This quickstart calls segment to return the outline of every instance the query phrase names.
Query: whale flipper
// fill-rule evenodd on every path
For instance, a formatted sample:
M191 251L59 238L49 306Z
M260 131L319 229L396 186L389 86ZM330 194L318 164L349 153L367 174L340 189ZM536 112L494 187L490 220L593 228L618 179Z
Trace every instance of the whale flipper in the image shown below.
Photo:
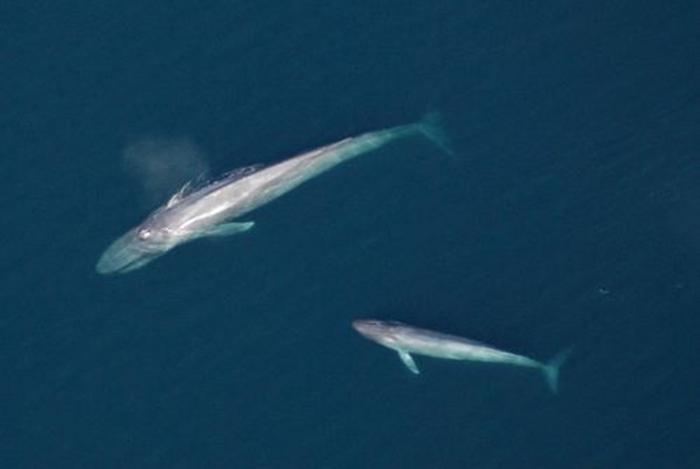
M410 354L404 351L398 351L399 356L404 364L412 373L416 374L420 374L420 371L417 366Z
M223 237L232 235L247 231L254 226L254 222L233 222L229 223L221 224L199 232L196 237Z

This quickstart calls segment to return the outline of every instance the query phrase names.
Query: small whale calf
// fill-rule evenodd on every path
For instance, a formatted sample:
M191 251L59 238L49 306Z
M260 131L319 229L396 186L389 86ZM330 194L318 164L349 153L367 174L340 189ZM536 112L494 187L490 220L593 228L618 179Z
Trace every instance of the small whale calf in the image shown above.
M232 221L253 210L274 200L305 182L346 161L379 148L396 139L413 135L423 135L448 152L437 114L429 114L422 120L415 123L367 133L344 139L266 167L259 165L235 170L197 190L187 185L177 193L163 206L157 209L140 224L113 242L102 255L96 265L96 271L101 274L125 273L142 267L179 245L199 238L228 236L247 231L255 224L251 221Z
M534 368L541 370L552 392L557 393L559 369L570 353L570 349L564 351L547 363L542 363L527 357L500 350L490 346L460 337L418 328L394 321L366 320L354 320L352 326L363 336L371 340L396 351L404 364L411 372L418 374L419 370L411 354L447 359L506 364Z

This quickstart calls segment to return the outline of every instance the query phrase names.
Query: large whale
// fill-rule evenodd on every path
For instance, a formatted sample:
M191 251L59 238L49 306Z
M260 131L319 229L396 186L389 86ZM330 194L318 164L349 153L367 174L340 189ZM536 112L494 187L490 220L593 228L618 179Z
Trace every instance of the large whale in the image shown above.
M363 336L371 340L396 351L404 364L411 372L418 374L419 370L411 354L447 359L506 364L541 369L551 390L556 394L558 387L559 368L570 353L570 349L566 350L547 363L542 363L527 357L508 352L477 342L460 337L410 326L396 321L364 320L356 320L351 324Z
M140 268L179 245L199 238L227 236L247 231L255 224L251 221L238 221L239 217L283 195L301 184L350 159L378 148L396 139L413 135L424 135L444 149L444 137L436 115L430 113L422 121L347 138L266 167L260 165L237 169L202 187L195 189L190 185L186 185L163 206L156 210L139 225L130 230L111 244L101 256L96 265L97 272L101 274L125 273Z

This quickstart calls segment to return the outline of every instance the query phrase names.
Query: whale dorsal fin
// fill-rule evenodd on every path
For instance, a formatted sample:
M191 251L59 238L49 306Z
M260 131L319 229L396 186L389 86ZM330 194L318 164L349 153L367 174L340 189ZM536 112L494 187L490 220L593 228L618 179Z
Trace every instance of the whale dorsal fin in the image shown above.
M416 374L420 374L420 371L417 366L412 356L408 353L404 351L398 351L399 356L404 364L412 373Z

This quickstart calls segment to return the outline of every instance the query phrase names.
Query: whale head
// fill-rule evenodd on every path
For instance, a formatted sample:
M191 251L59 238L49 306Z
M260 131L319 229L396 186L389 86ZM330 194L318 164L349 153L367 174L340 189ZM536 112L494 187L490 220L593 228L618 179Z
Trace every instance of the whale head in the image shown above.
M395 341L395 334L402 328L406 326L404 324L396 321L384 321L372 319L359 319L353 321L352 324L353 328L359 333L365 337L373 341L389 345Z
M96 265L96 271L102 275L126 273L142 267L164 254L178 244L169 230L151 224L145 223L132 229L116 240L106 249L99 259Z

